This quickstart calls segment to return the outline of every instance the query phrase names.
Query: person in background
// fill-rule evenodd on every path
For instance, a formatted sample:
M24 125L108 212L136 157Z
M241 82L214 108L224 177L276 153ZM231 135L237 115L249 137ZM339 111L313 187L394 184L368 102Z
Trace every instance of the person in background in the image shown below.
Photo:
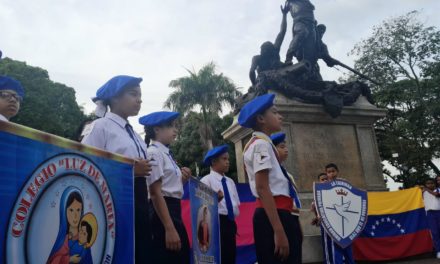
M0 121L4 121L8 122L11 118L17 115L20 109L20 107L24 97L24 89L18 81L6 76L0 76Z
M204 166L210 166L210 173L202 178L201 182L209 186L223 198L219 201L218 208L220 223L221 258L221 263L227 264L230 263L235 263L236 257L236 241L237 227L235 219L239 214L239 208L240 202L236 186L233 180L225 175L229 170L229 162L228 145L221 145L223 146L218 146L208 151L204 158Z
M272 142L276 148L277 151L281 169L283 173L289 180L293 189L291 193L293 200L293 208L291 213L295 219L295 225L299 225L295 228L301 230L301 234L295 239L299 239L299 243L294 244L298 247L291 249L295 252L302 252L302 240L303 242L302 228L299 221L299 211L301 208L301 204L298 193L295 181L293 176L286 170L282 164L288 159L288 148L286 140L286 134L283 132L277 132L279 133L272 134L270 138L271 138Z
M435 191L440 193L440 175L438 175L435 177L436 189Z
M324 255L325 263L334 264L353 264L355 263L352 251L352 247L351 245L344 248L340 247L337 243L335 243L329 235L327 235L321 226L321 234L324 239L324 243L323 247L324 249ZM328 181L333 181L339 179L339 170L338 166L334 163L330 163L325 166L325 172L327 176Z
M436 258L440 260L440 193L436 191L436 183L434 179L430 178L425 181L423 192L423 196L425 207L426 212L428 220L428 224L430 228L433 242L434 242L434 246L436 253Z
M75 140L78 140L76 141L81 142L85 135L89 134L92 127L91 125L92 123L95 119L93 118L88 118L86 119L80 123L80 125L77 130L75 136Z
M312 220L311 224L319 227L320 225L321 219L318 215L316 208L315 202L313 201L312 200L311 207L310 211L311 211L315 214L315 218ZM325 173L319 173L317 177L319 183L324 183L328 181L327 174ZM322 241L323 245L324 244L323 237L321 237Z

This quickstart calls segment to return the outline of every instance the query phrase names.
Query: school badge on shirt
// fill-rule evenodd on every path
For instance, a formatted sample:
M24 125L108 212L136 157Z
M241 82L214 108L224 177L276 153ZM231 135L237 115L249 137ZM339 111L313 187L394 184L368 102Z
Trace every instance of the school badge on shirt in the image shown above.
M356 237L360 235L366 224L368 207L367 192L353 187L349 182L342 180L336 180L326 183L314 183L314 196L318 214L322 219L322 225L327 234L339 245L343 248L345 248L351 244Z

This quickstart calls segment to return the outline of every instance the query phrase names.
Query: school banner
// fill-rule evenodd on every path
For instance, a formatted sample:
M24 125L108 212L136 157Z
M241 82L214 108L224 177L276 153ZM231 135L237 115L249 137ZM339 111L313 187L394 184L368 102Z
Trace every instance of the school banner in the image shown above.
M132 160L93 148L88 147L72 141L15 124L0 121L0 236L0 262L9 264L36 263L64 264L71 263L134 263L133 231L133 179Z
M198 264L220 264L220 238L219 227L218 202L217 193L206 185L195 179L191 178L189 185L190 206L191 212L192 246L192 255L193 263Z
M237 224L238 231L237 240L237 249L236 264L253 264L257 262L254 243L253 230L252 221L255 208L255 198L252 193L248 183L238 183L236 186L238 191L240 202L239 211L240 209L240 214L235 220ZM182 217L191 242L192 240L191 224L189 192L189 185L188 183L184 185L184 195L181 203L182 205Z

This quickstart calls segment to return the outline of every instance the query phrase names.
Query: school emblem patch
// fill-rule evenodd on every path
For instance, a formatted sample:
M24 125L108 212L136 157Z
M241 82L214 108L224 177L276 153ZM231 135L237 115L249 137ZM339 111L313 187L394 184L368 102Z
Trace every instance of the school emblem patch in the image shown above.
M350 245L353 241L362 231L366 225L368 208L367 192L353 187L349 182L342 180L337 180L325 183L314 183L314 195L316 207L318 214L322 219L322 226L326 232L337 244L343 248L345 248Z

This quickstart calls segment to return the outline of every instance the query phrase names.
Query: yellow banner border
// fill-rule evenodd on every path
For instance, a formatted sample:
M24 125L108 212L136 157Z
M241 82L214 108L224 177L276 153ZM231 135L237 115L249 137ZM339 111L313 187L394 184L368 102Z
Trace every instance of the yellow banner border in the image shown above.
M118 154L109 152L96 148L90 146L84 145L78 142L74 141L58 136L28 127L14 123L8 122L0 121L0 133L1 131L34 140L54 145L63 148L77 151L96 156L113 160L124 163L134 164L135 160Z

